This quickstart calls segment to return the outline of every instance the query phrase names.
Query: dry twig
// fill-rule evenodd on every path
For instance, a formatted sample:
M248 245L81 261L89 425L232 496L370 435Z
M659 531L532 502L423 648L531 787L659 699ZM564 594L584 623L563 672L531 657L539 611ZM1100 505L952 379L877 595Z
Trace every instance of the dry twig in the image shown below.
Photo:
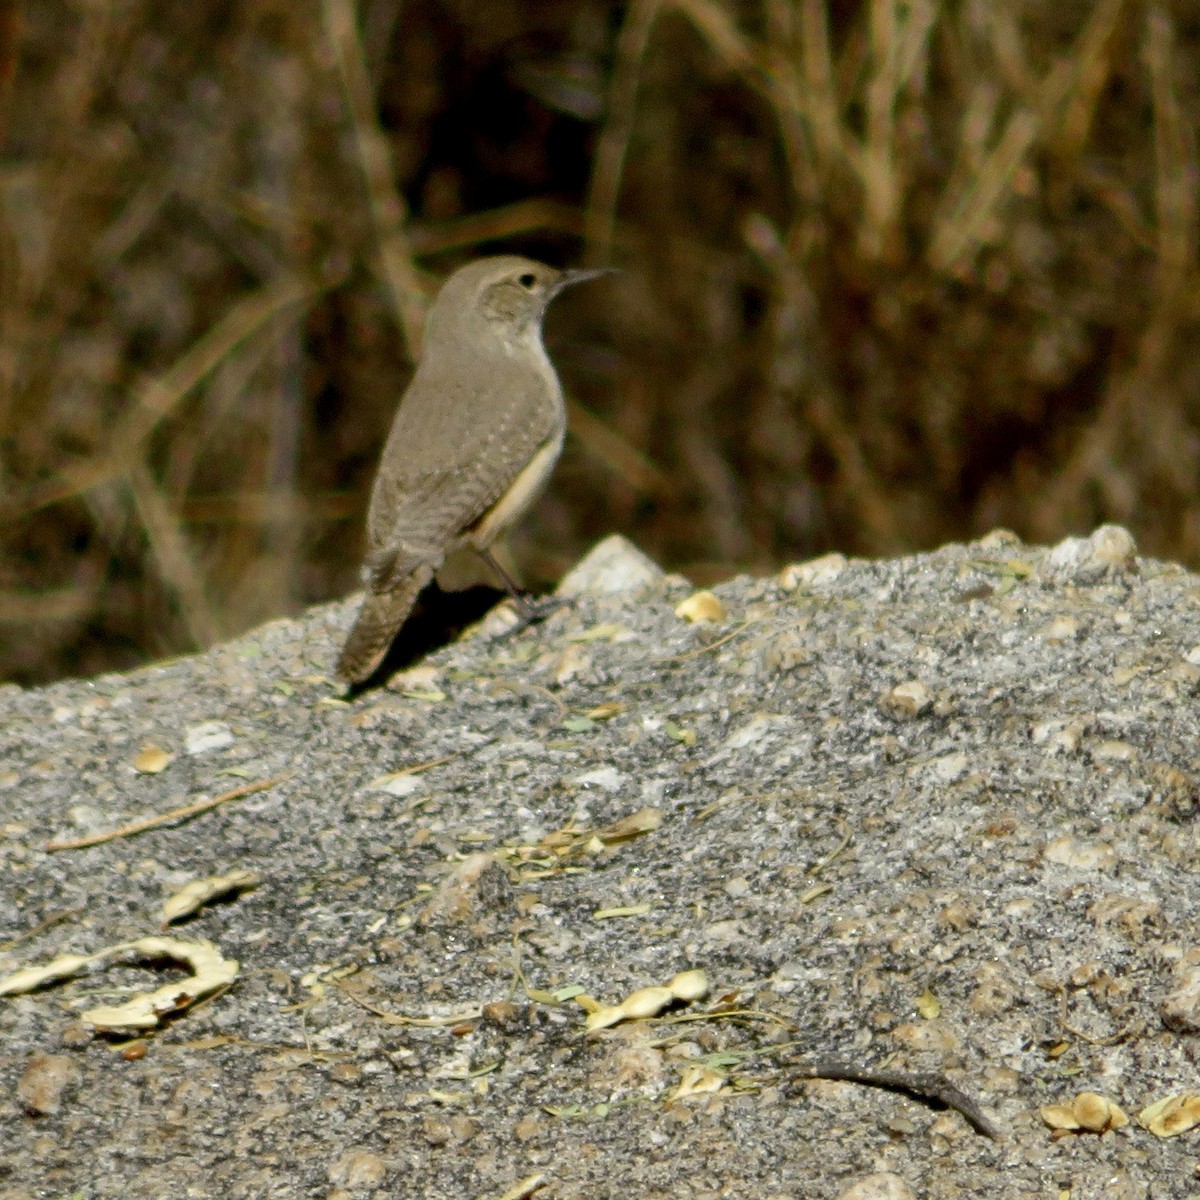
M72 839L64 839L47 842L43 846L44 851L51 852L85 848L135 835L175 821L185 819L217 807L230 801L266 790L292 777L290 772L273 778L241 786L207 799L185 806L105 832Z

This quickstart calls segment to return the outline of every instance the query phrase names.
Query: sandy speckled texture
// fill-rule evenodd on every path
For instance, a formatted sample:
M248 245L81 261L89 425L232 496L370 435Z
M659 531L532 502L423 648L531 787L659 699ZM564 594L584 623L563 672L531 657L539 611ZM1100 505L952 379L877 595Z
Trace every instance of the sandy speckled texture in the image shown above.
M730 1196L824 1200L842 1195L999 1196L1179 1196L1194 1186L1199 1133L1160 1141L1138 1127L1053 1138L1037 1110L1087 1091L1109 1097L1133 1117L1148 1102L1195 1086L1200 967L1196 837L1200 578L1136 556L1127 534L1110 528L1046 552L1005 535L894 561L827 560L779 579L740 579L716 588L727 616L692 624L674 613L691 588L608 543L604 570L572 580L573 601L538 626L501 640L482 632L435 652L418 668L346 703L326 676L352 606L327 606L200 655L126 675L0 694L0 972L156 932L162 898L188 880L244 867L263 883L175 927L175 936L207 938L243 965L238 982L128 1053L85 1030L79 1012L127 997L109 987L166 981L127 964L0 1003L0 1196L494 1196L540 1172L543 1198ZM976 1097L1007 1135L996 1143L914 1098L846 1083L788 1081L785 1062L820 1057L944 1075ZM550 1004L545 993L576 985L606 1004L693 967L706 971L713 992L683 1014L732 1007L744 1015L618 1025L588 1040L577 1003ZM47 838L82 836L283 773L287 781L179 823L87 849L45 853ZM662 814L659 828L612 844L552 832L596 830L649 806ZM720 1092L668 1099L689 1064L729 1072ZM174 755L156 774L133 767L147 743ZM420 773L378 782L408 765L446 759Z

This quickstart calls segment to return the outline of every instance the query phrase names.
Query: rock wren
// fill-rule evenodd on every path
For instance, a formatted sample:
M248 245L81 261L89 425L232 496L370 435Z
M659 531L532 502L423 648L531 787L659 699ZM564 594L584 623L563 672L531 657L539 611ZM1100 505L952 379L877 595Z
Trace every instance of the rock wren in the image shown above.
M363 578L367 593L339 657L336 674L349 683L363 682L376 670L423 588L431 581L448 554L466 546L491 559L487 549L523 513L547 481L561 448L567 421L560 382L543 346L541 327L547 305L562 288L606 272L602 271L560 271L519 256L481 258L457 270L443 285L428 314L419 365L403 397L382 454L369 505Z

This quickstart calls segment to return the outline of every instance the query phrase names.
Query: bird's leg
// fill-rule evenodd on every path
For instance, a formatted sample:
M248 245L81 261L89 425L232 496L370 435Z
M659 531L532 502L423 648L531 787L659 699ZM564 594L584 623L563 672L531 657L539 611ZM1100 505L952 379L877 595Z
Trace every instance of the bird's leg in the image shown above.
M519 612L519 622L506 632L505 636L511 636L544 619L570 602L561 597L549 596L533 600L523 594L516 583L488 548L477 548L477 552L502 581Z

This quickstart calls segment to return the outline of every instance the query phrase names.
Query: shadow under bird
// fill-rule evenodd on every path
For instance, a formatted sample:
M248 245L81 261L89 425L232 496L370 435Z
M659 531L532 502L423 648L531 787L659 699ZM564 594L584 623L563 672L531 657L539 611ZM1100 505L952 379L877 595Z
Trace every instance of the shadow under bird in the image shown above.
M362 683L376 671L423 589L430 583L448 555L465 547L477 551L498 569L488 548L521 516L546 483L561 450L567 424L562 388L542 342L542 319L551 300L565 287L607 273L603 270L558 270L520 256L479 259L459 269L443 284L427 315L421 359L401 402L381 458L370 501L363 578L367 592L337 662L337 676L349 683Z

